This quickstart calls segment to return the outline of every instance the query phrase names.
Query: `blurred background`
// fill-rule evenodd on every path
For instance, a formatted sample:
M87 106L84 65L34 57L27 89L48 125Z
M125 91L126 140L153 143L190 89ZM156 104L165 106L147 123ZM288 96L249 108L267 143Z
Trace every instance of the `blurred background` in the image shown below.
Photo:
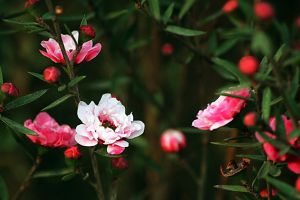
M268 1L275 7L277 20L258 26L253 26L253 15L250 10L240 9L228 17L221 10L225 0L178 1L172 0L159 0L161 17L172 3L174 7L173 13L167 23L198 30L205 31L204 35L193 37L184 37L164 31L165 24L158 20L140 7L135 1L115 0L58 0L53 2L63 10L59 18L60 24L66 24L72 30L77 30L84 15L96 30L96 37L93 41L102 43L102 51L94 60L76 66L77 74L88 76L79 85L82 100L86 102L99 101L102 94L109 92L117 96L126 107L128 113L133 112L135 119L142 120L146 125L145 133L139 138L130 141L130 147L126 149L125 156L129 163L129 168L121 172L110 169L110 158L99 157L101 175L106 189L115 177L119 176L118 199L133 200L152 199L156 200L179 199L187 200L194 199L248 199L242 197L219 190L212 186L219 184L240 183L241 178L247 182L252 180L251 171L245 171L231 178L225 178L220 175L219 169L220 165L225 166L236 154L251 153L252 150L243 150L216 146L209 143L238 135L236 129L222 129L208 133L197 131L191 128L191 124L199 110L205 108L207 104L217 98L215 94L219 88L229 84L221 75L226 75L209 59L216 56L227 59L236 64L239 58L250 51L260 54L261 47L254 49L248 48L256 32L263 30L266 37L261 40L261 46L268 45L276 49L283 41L292 46L297 44L299 37L293 22L299 13L300 2L292 0L279 1L281 0ZM49 39L42 33L31 33L23 25L8 23L0 20L0 63L4 76L4 81L15 83L22 95L28 94L41 89L50 88L49 92L37 101L4 114L22 124L27 119L32 119L45 107L66 93L58 92L56 85L50 85L31 76L28 72L42 73L45 68L54 64L40 54L40 41ZM48 151L38 171L49 172L49 176L35 178L22 199L29 200L96 199L94 191L79 177L63 180L63 170L67 168L68 164L63 155L63 149ZM5 181L11 195L16 191L32 165L32 160L28 153L36 152L36 147L24 136L16 133L1 124L0 143L0 174ZM17 19L26 22L33 22L36 16L43 16L47 11L43 0L39 2L24 15L19 14L24 11L24 0L0 1L0 18L4 19L17 13ZM170 128L182 130L187 138L187 147L175 155L163 152L160 147L159 138L163 131ZM74 128L79 122L73 100L70 99L48 112L61 124L69 124ZM239 20L249 23L245 28L237 27L232 23ZM242 126L239 115L229 126ZM191 174L195 173L200 180L196 183ZM257 163L252 162L250 168L257 170ZM243 0L246 5L252 6L253 1ZM68 78L64 75L61 82L66 83Z

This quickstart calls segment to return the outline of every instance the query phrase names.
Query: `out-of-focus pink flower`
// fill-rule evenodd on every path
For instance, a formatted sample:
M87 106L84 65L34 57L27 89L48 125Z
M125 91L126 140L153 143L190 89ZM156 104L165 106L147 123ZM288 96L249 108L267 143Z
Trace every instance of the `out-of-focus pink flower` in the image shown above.
M257 17L262 20L268 20L274 17L275 16L275 12L273 7L270 3L266 2L258 2L254 4L254 12Z
M44 79L45 80L50 83L54 83L58 81L60 77L61 73L59 69L53 66L49 67L48 67L43 71L43 75Z
M299 157L291 156L290 156L287 161L288 162L288 166L287 164L288 169L294 173L299 174L300 174L300 159Z
M246 100L245 100L238 98L231 97L225 96L220 96L216 101L207 106L207 108L203 110L200 110L197 115L197 119L193 121L192 125L197 128L203 130L213 130L223 126L227 124L233 120L235 115L240 112L243 107L245 106ZM230 94L247 98L250 96L249 89L244 88L238 90L226 92Z
M38 2L40 1L38 0L27 0L25 3L24 7L27 8L37 3Z
M264 189L260 191L260 196L263 198L268 198L268 194L269 194L267 189ZM276 196L277 192L277 190L273 189L272 190L272 195L270 196Z
M160 144L162 149L166 152L177 152L184 148L186 145L186 139L184 134L180 131L172 129L167 129L169 130L164 131L160 138Z
M300 192L300 177L298 177L295 184L295 187L298 192Z
M4 93L8 94L8 95L16 97L19 96L19 91L17 87L12 83L8 82L6 82L2 84L1 87L1 91Z
M112 167L118 169L127 169L128 167L128 162L125 158L121 157L119 158L112 158L111 163L112 163Z
M173 45L169 43L165 43L161 48L161 52L162 54L167 56L172 54L174 50L174 49Z
M228 14L229 13L230 13L238 8L238 1L236 0L228 0L224 5L222 8L223 12Z
M80 145L85 146L94 146L100 143L107 146L107 152L110 154L121 154L129 144L125 139L131 139L140 136L144 131L145 124L141 121L133 121L133 114L126 115L124 107L121 102L111 96L111 94L104 94L101 99L97 106L93 101L88 105L84 102L80 102L79 104L77 113L79 118L83 123L76 127L76 133L75 139Z
M70 147L75 145L76 143L74 139L75 134L75 130L73 129L68 125L59 125L49 114L45 112L40 112L36 117L34 121L33 122L30 118L24 122L24 126L29 129L30 129L38 134L35 136L31 135L27 135L30 140L34 143L40 144L40 145L48 147Z
M93 46L93 42L94 41L90 40L81 45L80 50L76 57L74 61L75 64L78 64L84 61L89 61L95 58L100 52L102 47L100 43L98 43ZM43 41L41 42L41 46L45 48L46 51L40 50L41 54L49 58L54 62L57 63L65 64L65 61L63 57L62 52L59 46L58 42L51 38L47 41ZM62 33L61 37L63 41L66 52L68 57L72 62L75 53L76 48L76 44L73 39L72 36L68 35L63 35ZM78 39L79 35L78 31L73 31L72 34L78 44Z
M95 36L95 28L94 30L93 26L89 25L83 25L79 27L81 28L80 29L83 34L92 38L96 37Z
M64 151L64 154L66 158L73 159L78 159L81 155L80 151L79 150L78 146L73 146L71 147L70 147Z

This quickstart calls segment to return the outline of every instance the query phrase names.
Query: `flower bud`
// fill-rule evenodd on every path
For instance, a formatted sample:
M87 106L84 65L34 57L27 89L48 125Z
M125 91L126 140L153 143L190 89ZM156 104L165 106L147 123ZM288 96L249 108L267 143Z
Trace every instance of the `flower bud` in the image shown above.
M274 17L275 13L273 8L272 5L266 2L258 2L254 4L254 12L257 17L262 20L268 20Z
M245 126L250 127L255 126L257 121L257 116L255 112L249 112L249 113L245 115L243 122Z
M246 75L254 75L257 71L259 67L259 63L257 59L255 57L251 56L245 56L241 58L238 65L241 72L242 73Z
M111 163L113 168L120 169L127 169L128 167L128 162L125 158L121 157L117 158L112 158Z
M161 52L162 54L167 56L172 54L174 50L174 49L173 45L169 43L165 43L161 48Z
M81 154L79 150L78 146L73 146L69 148L64 151L64 154L66 158L73 159L78 159L81 155Z
M236 0L228 0L224 5L222 9L224 13L228 13L227 14L232 12L238 8L238 1Z
M161 135L160 140L160 144L162 149L166 152L177 152L184 148L186 145L186 140L185 136L181 131L170 129L168 129Z
M268 190L266 189L264 189L260 191L260 194L261 198L268 198ZM273 189L272 190L272 195L273 197L276 196L277 192L277 190Z
M94 30L93 26L89 25L83 25L79 27L81 28L80 29L83 34L92 38L96 37L95 36L95 28Z
M49 67L48 67L43 71L43 75L44 79L45 80L50 83L54 83L58 81L60 77L61 73L59 69L53 66Z
M1 91L4 93L8 94L8 95L17 97L19 95L19 91L17 87L13 84L9 82L5 82L7 83L3 83L1 86Z
M23 7L27 8L37 3L38 2L40 1L38 0L28 0L25 2L25 6Z
M298 192L300 192L300 177L298 177L295 184L295 187Z
M300 158L293 156L292 155L290 159L289 157L287 168L288 167L289 170L296 174L300 174Z

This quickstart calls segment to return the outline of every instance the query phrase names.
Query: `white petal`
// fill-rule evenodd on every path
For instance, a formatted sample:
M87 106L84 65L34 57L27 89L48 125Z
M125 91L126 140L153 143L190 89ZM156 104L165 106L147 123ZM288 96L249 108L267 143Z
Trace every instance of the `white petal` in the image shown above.
M77 31L72 31L72 34L78 44L79 35L79 32Z
M135 130L126 138L130 139L140 136L142 134L143 134L145 126L145 124L141 121L133 121L131 127L132 125L132 129Z

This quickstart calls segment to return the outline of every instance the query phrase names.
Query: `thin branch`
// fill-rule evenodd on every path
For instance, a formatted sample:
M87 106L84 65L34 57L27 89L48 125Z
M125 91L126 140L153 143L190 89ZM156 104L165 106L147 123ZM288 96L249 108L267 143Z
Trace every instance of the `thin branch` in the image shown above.
M20 186L18 190L12 198L11 200L16 200L20 199L23 194L29 187L33 176L35 172L39 166L41 162L41 157L39 156L37 156L34 163L31 168L26 177Z
M96 180L97 191L97 195L99 200L103 200L105 199L102 185L99 172L98 162L96 157L95 156L94 152L94 148L90 148L89 150L91 161L92 166L94 175Z

